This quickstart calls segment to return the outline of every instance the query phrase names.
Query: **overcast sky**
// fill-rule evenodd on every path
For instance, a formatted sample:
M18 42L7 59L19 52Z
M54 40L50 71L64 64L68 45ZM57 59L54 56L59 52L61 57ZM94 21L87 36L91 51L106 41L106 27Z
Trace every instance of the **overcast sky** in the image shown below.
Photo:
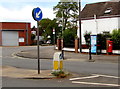
M57 4L60 0L0 0L0 22L31 22L31 27L36 26L36 22L33 20L32 16L32 12L33 8L40 7L43 13L43 18L48 18L52 19L56 17L55 16L53 13L53 6L56 6ZM82 2L82 9L85 5L85 4L97 2L106 1L108 0L85 0L83 1Z

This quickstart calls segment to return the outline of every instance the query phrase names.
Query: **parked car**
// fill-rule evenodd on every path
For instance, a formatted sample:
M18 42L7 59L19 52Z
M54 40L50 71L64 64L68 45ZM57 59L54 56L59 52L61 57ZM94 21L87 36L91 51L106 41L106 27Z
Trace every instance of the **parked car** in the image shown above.
M51 44L51 40L49 40L45 43L50 44Z

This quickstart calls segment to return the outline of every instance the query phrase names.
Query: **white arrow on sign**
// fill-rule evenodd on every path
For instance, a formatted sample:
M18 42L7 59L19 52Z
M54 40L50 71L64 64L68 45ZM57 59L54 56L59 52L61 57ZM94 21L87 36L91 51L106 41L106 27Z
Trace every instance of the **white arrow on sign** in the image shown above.
M38 11L40 12L36 13L36 18L40 18L40 16L39 16L42 11Z

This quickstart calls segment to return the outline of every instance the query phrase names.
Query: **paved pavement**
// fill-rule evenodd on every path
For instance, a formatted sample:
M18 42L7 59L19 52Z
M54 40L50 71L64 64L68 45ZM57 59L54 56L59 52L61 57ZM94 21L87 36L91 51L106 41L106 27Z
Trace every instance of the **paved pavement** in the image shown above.
M64 55L65 60L72 61L89 61L89 55L86 53L84 53L80 54L82 53L67 52L65 50ZM96 55L92 54L92 59L96 61L94 62L106 62L110 63L108 62L113 63L118 63L118 59L120 59L120 55L104 55L106 54ZM58 50L55 50L54 47L50 46L46 46L43 50L41 46L40 49L40 58L43 59L53 59L53 56L55 52L58 52ZM15 55L19 56L20 57L28 58L37 59L37 49L33 49L31 50L24 50L14 54Z
M37 70L29 69L27 69L19 68L11 66L0 66L0 73L2 72L2 74L0 74L0 76L1 77L18 78L25 79L52 79L57 78L50 73L54 72L51 70L40 70L40 74L39 75ZM84 74L80 75L73 73L71 75L71 72L69 76L66 76L70 78L71 77L75 77L79 76L84 77L89 75L86 74L82 75ZM66 70L65 72L67 72Z
M0 68L0 72L2 72L2 76L1 74L0 76L4 77L17 78L31 79L51 79L55 77L51 75L51 72L53 71L49 70L41 70L39 75L37 72L37 70L27 69L18 68L10 66L1 66Z

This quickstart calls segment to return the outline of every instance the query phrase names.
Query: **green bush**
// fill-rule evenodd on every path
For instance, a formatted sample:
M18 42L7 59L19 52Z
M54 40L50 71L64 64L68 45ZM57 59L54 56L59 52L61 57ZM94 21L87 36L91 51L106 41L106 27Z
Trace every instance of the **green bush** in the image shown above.
M107 38L111 38L111 34L98 34L97 40L97 44L100 45L101 49L106 49L106 40Z
M111 35L113 36L111 37L113 41L113 49L120 49L120 29L117 30L118 29L113 30Z
M63 34L64 43L64 47L74 47L74 42L76 35L76 30L68 29L66 29Z
M90 41L90 36L91 32L87 32L87 30L84 34L85 42L86 40L86 45L89 45Z
M64 78L68 76L69 74L70 73L66 73L62 70L58 71L53 71L51 74L59 78Z

